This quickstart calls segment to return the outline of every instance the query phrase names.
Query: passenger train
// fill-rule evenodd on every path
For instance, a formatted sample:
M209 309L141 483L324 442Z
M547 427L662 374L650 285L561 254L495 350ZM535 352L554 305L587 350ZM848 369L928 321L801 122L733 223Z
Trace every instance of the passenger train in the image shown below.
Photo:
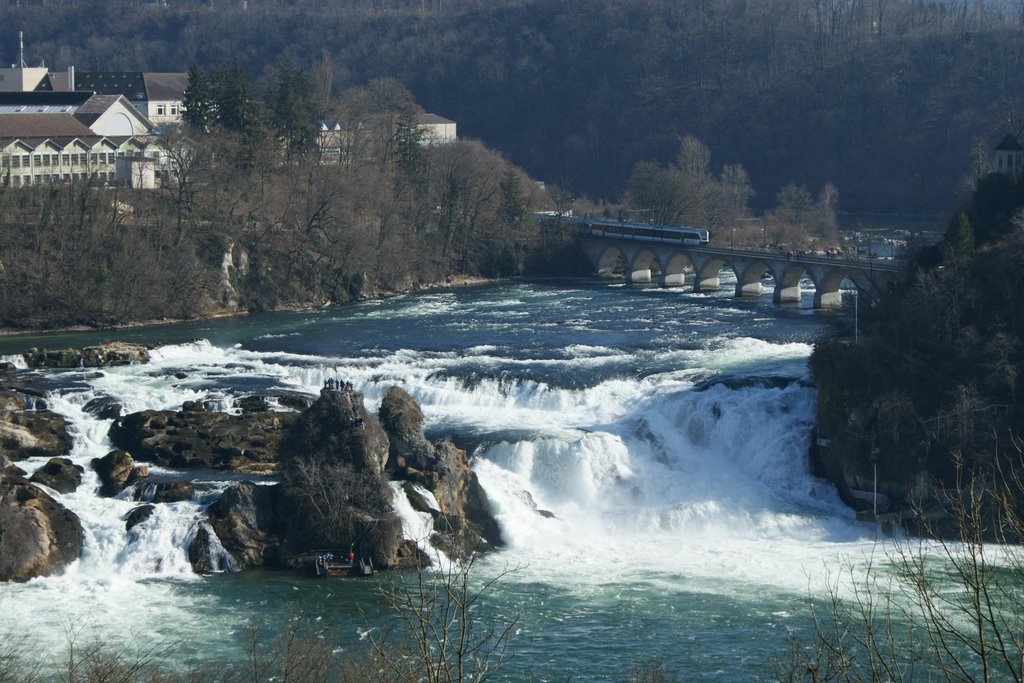
M666 243L672 243L695 246L705 245L709 243L709 231L705 229L690 227L661 226L637 223L583 219L576 219L579 221L577 229L580 235L585 235Z

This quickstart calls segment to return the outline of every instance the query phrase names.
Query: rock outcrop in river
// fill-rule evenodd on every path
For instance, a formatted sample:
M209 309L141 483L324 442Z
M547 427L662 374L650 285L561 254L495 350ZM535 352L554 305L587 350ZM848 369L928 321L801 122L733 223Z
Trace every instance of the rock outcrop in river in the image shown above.
M430 512L434 519L435 537L431 540L448 552L456 555L501 544L500 529L490 512L484 491L469 466L467 454L449 441L431 443L424 437L422 412L412 397L398 386L392 386L386 394L380 407L380 420L390 439L388 468L394 478L420 485L434 495L439 508L434 509L415 491L406 490L414 507L423 512Z
M149 361L148 347L140 344L131 344L120 342L114 342L106 344L78 349L67 349L51 350L34 348L22 354L28 366L32 368L63 368L96 367L127 365L133 363L145 363Z
M59 458L63 456L70 450L71 440L64 418L48 410L29 410L23 398L14 392L0 390L0 461L4 458L14 462L33 457Z
M17 474L6 472L0 474L0 580L23 581L56 573L79 557L83 540L83 532L79 518L39 488Z
M396 567L407 554L400 521L393 511L390 488L385 476L389 444L387 435L376 420L365 409L361 395L342 386L323 388L317 402L299 416L281 443L280 461L283 478L282 503L284 533L293 554L315 549L352 549L362 557L369 557L377 567Z
M62 457L70 450L71 440L65 420L51 411L29 409L23 396L28 395L16 379L13 369L2 370L0 397L0 580L25 581L36 577L56 573L79 556L83 538L83 531L78 517L25 477L25 473L16 463L35 456L49 458L48 463L31 478L35 481L60 491L73 491L81 479L81 470Z
M372 561L377 568L391 568L423 562L414 540L427 540L455 555L500 544L500 534L477 479L469 468L466 454L447 441L433 444L424 439L422 413L410 395L394 386L382 402L379 421L366 411L361 395L342 386L325 388L317 401L294 420L280 444L280 464L283 482L279 487L242 483L230 487L208 510L208 520L225 550L232 555L239 569L263 565L302 566L311 551L353 552ZM407 495L414 508L433 515L435 532L430 539L403 539L401 522L395 514L393 495ZM404 480L406 484L395 491L388 479Z
M264 565L300 567L313 549L352 550L382 569L423 563L415 541L428 541L455 555L500 544L500 533L465 452L446 441L431 443L424 437L422 412L411 396L396 386L389 390L381 406L380 421L366 411L362 395L339 383L325 388L315 402L280 399L279 404L305 409L299 414L272 409L262 396L238 400L239 415L208 409L201 401L189 402L176 411L147 410L122 416L115 409L109 435L117 449L91 462L100 479L100 495L113 496L134 483L137 497L150 501L129 514L126 532L145 522L157 506L194 497L196 489L185 479L143 485L148 462L175 468L225 469L244 474L282 476L281 484L243 482L229 487L207 510L201 529L197 529L187 553L196 570L243 569ZM57 572L80 554L83 532L78 518L34 483L65 493L75 490L82 480L83 468L64 457L73 445L63 418L45 409L44 395L18 383L14 369L6 368L0 384L0 580L24 580ZM134 350L34 352L25 358L38 367L74 367L144 361L144 347ZM430 539L406 540L392 496L405 494L415 509L432 514L435 529ZM49 458L30 478L15 465L19 460ZM212 561L221 546L231 557L228 563ZM396 489L390 480L405 482Z
M263 409L237 415L207 410L199 403L188 403L179 411L148 410L129 414L114 421L110 430L110 437L115 446L128 452L136 459L169 467L223 469L252 474L268 474L276 472L277 450L282 436L296 418L295 414L269 410L264 404Z

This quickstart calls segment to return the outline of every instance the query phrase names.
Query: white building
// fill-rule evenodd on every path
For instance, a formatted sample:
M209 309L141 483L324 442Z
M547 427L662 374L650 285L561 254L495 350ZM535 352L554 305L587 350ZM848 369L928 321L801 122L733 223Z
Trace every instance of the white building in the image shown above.
M1016 136L1009 132L994 150L994 170L999 173L1010 175L1014 175L1024 173L1024 149L1019 142Z
M153 125L122 96L100 96L78 92L38 92L14 93L2 92L0 96L0 183L15 187L52 183L68 183L84 181L130 185L132 178L118 176L117 159L142 156L151 151Z
M428 144L443 144L453 142L457 140L457 124L453 121L432 113L424 113L418 116L417 122L423 133L423 141Z

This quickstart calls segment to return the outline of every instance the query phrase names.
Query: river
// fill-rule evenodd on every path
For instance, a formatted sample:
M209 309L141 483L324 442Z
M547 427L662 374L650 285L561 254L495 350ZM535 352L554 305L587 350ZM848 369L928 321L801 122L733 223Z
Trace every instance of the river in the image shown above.
M814 339L847 324L840 314L772 305L770 292L753 300L596 282L502 283L409 295L309 312L285 313L102 333L3 339L0 355L31 345L55 348L115 339L159 343L149 365L46 373L51 406L70 420L76 437L72 457L82 465L110 450L106 422L82 409L93 398L117 400L128 411L178 408L184 400L203 399L228 410L240 396L288 391L316 394L328 377L351 381L374 409L389 386L399 383L421 403L430 438L447 437L468 450L506 539L506 548L481 562L481 575L512 569L487 595L484 615L518 621L498 681L623 681L634 663L658 662L687 681L755 680L768 674L770 660L785 653L788 634L809 634L808 595L824 595L832 573L846 558L858 563L874 546L875 528L857 522L830 485L810 475L807 450L816 407L806 364ZM72 634L178 644L174 661L239 659L248 623L261 619L277 627L298 616L318 622L343 654L388 618L371 580L310 580L284 572L262 571L195 576L183 549L202 520L202 510L231 479L213 473L202 476L206 494L166 508L141 530L126 534L122 518L137 502L96 498L96 479L87 466L86 482L76 493L59 496L87 526L83 558L62 576L0 586L5 627L31 636L33 647L56 657Z

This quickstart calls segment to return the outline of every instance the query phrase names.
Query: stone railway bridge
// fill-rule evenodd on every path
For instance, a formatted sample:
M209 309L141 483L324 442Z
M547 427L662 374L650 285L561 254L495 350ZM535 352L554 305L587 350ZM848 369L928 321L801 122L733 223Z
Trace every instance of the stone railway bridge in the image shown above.
M815 284L814 308L838 308L842 306L841 283L846 278L868 296L876 297L894 288L906 275L903 263L873 259L855 259L847 257L801 256L765 249L737 249L644 240L621 236L602 236L586 234L577 236L578 243L600 275L611 276L623 271L627 284L652 282L656 278L663 287L684 287L687 272L694 272L693 292L711 292L720 290L719 272L724 268L730 268L736 275L735 296L740 297L755 297L763 294L762 277L769 272L775 283L773 302L778 303L801 302L800 280L806 274Z

